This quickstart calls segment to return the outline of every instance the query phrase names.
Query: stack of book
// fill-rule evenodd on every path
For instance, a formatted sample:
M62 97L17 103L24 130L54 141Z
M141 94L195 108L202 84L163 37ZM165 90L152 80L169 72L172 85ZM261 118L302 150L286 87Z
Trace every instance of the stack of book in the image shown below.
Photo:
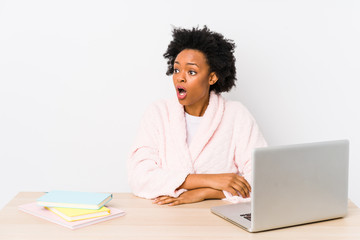
M116 217L122 216L126 213L119 209L104 206L112 199L112 194L106 193L83 192L67 191L51 191L41 197L34 203L26 204L19 206L19 209L23 211L42 218L69 228L74 229L90 225L96 223L112 219Z

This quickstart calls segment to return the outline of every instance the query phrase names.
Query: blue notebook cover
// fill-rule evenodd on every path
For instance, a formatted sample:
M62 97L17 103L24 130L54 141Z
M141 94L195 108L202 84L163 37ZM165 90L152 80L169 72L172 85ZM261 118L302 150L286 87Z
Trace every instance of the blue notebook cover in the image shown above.
M108 193L85 192L73 191L51 191L40 197L37 201L38 205L42 206L53 207L81 208L86 209L99 209L112 199L112 194Z

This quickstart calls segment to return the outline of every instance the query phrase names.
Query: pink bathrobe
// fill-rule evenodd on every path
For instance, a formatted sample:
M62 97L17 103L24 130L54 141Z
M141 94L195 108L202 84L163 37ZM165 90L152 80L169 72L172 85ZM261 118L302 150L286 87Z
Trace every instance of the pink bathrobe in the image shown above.
M186 140L186 126L184 109L177 99L158 101L147 110L142 120L136 141L131 151L128 163L129 182L134 194L143 198L152 199L162 195L177 197L186 190L178 189L185 180L188 174L236 173L243 176L251 184L251 162L252 150L257 147L265 147L266 143L253 117L241 103L233 101L227 101L220 95L211 92L208 106L198 129L189 147ZM224 192L228 200L234 202L242 201L242 197L232 196L229 192Z

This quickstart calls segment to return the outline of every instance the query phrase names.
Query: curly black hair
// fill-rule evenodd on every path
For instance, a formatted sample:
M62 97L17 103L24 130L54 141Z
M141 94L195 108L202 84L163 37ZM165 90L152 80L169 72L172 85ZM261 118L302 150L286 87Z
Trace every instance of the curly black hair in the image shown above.
M234 53L235 45L233 40L225 39L224 36L218 33L210 31L205 25L203 29L195 28L190 29L176 28L173 29L173 39L168 46L167 50L163 55L166 60L167 58L168 69L166 73L168 75L172 75L174 70L174 62L178 54L185 49L191 49L201 51L206 57L207 62L210 67L210 72L215 72L219 80L215 84L210 86L210 91L215 91L216 93L227 92L231 90L231 88L235 86L236 76L235 60Z

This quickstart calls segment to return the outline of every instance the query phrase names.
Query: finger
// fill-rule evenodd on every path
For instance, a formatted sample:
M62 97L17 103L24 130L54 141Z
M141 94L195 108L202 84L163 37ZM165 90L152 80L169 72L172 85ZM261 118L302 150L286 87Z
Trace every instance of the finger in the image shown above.
M163 199L156 204L159 204L160 205L172 203L172 202L176 201L176 198L169 197L165 199Z
M153 200L153 203L157 203L166 199L170 197L168 196L160 196L156 198Z
M250 193L251 191L251 187L247 180L243 177L242 176L238 176L236 183L239 185L240 185L244 184L248 190Z
M238 191L243 198L247 198L249 196L249 192L245 184L241 183L241 185L234 184L232 187L237 191Z
M251 186L247 180L243 177L241 177L241 181L246 185L249 190L250 193L252 189Z
M155 199L159 200L157 201L162 201L169 198L174 198L170 196L161 196Z
M237 189L239 189L236 187L241 187L246 193L248 196L251 190L251 187L250 186L245 179L242 181L236 181L233 186L234 187Z
M230 193L234 196L239 196L239 192L234 188L232 187L231 187L224 189L224 190Z
M180 200L177 200L173 202L167 205L171 206L174 206L182 204Z

